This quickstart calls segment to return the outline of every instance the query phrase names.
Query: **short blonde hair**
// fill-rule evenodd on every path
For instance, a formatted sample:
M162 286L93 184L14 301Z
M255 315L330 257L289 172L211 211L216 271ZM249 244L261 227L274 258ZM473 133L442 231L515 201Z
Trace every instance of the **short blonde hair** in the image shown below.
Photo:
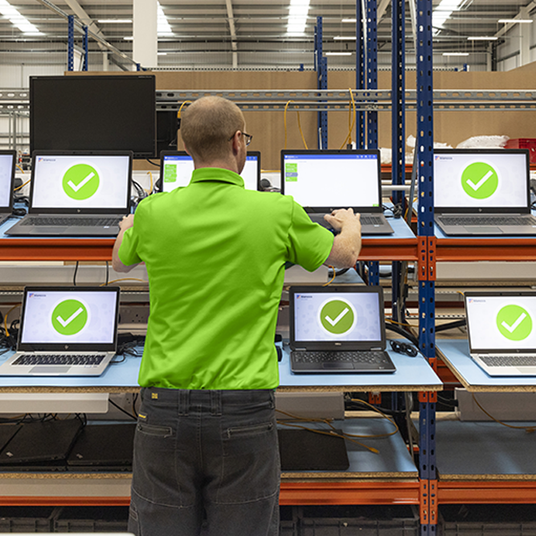
M184 142L193 159L205 162L227 157L231 149L230 138L239 130L243 130L245 122L242 112L235 104L228 100L220 97L202 97L191 104L181 115L180 131Z

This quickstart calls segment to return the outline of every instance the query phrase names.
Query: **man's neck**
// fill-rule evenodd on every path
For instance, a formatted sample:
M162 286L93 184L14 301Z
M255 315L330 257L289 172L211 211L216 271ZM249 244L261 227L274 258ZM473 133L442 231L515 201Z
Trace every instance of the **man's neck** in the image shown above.
M216 160L208 162L194 162L195 169L208 168L217 168L226 169L238 173L238 167L236 161L232 160Z

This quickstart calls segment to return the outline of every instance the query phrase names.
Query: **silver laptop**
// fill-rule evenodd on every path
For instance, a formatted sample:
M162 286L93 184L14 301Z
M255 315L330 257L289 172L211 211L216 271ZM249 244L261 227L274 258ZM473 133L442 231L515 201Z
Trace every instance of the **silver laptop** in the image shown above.
M329 228L329 224L324 219L324 215L340 208L352 208L361 214L362 235L392 234L393 230L383 214L381 191L381 169L380 152L376 150L356 150L348 151L326 150L304 150L298 151L282 150L281 155L281 192L286 195L291 195L306 211L313 221Z
M491 292L465 292L465 299L468 337L471 357L489 376L536 376L536 292L530 291L517 292L499 291Z
M120 287L27 287L24 292L17 349L16 353L0 366L0 375L31 376L97 376L103 373L116 353L118 316Z
M92 236L115 237L119 231L118 223L130 210L130 192L132 161L132 152L126 151L119 152L57 151L34 151L33 156L29 214L5 233L11 236Z
M16 152L13 150L0 150L0 226L12 215L13 201L13 194L14 178L16 158Z
M531 215L530 200L529 151L520 149L435 149L434 154L434 216L436 224L446 235L536 235L536 218Z
M162 151L160 154L160 191L168 192L178 187L183 187L189 184L194 168L194 164L192 158L185 151ZM244 168L241 175L244 181L245 188L251 190L260 190L260 152L248 151Z
M382 288L377 286L342 285L344 286L292 286L289 291L291 370L296 373L379 373L394 372L396 369L385 349L386 343L383 297Z

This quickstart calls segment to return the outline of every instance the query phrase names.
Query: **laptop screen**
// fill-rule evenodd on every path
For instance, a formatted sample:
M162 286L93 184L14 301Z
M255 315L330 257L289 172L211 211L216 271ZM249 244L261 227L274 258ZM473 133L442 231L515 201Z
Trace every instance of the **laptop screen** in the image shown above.
M520 294L514 294L502 293L497 295L480 293L466 293L465 300L468 333L471 352L510 352L518 350L525 351L529 350L536 351L536 293Z
M116 155L93 154L89 155L58 155L38 153L34 153L32 177L31 205L33 209L65 209L69 210L84 209L88 211L103 209L122 211L127 210L130 193L130 179L132 155L127 153Z
M317 208L326 207L326 212L331 208L350 207L361 208L372 207L379 208L381 204L380 181L380 156L379 151L371 150L367 151L281 151L281 185L282 193L293 196L296 202L305 207Z
M94 349L99 350L98 345L111 345L115 344L118 306L119 288L82 288L56 289L38 288L25 290L19 345L21 350L26 345L38 346L45 345L59 345L63 349L66 345L75 350L77 345L89 345Z
M169 192L178 187L183 187L189 184L194 168L193 159L186 153L176 152L178 153L164 153L161 157L161 167L162 191ZM251 190L257 190L260 173L259 161L260 153L248 153L245 165L241 175L244 181L245 188Z
M298 288L291 293L293 316L293 339L295 343L322 342L335 343L344 342L377 343L371 346L382 346L383 332L383 305L378 291L342 292L330 292L318 291L312 288L302 290Z
M434 207L440 209L482 209L492 211L496 209L508 209L512 210L528 209L529 196L528 183L528 155L526 151L498 149L499 150L436 150L434 154Z
M11 153L0 153L0 209L8 208L11 206L12 192L12 180L14 171L15 159L15 154L10 152Z

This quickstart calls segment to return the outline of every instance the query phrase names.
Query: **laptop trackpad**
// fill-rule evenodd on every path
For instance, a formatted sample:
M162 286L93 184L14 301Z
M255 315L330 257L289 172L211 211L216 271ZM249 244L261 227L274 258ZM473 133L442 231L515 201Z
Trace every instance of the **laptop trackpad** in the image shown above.
M503 232L500 227L482 226L465 226L466 231L470 233L477 234L490 234L492 235L503 234Z
M29 374L35 374L39 375L48 374L64 374L68 372L71 367L70 365L64 366L66 365L38 365L29 370Z
M344 362L334 362L332 363L324 363L322 364L322 368L327 369L352 369L354 368L353 364Z

